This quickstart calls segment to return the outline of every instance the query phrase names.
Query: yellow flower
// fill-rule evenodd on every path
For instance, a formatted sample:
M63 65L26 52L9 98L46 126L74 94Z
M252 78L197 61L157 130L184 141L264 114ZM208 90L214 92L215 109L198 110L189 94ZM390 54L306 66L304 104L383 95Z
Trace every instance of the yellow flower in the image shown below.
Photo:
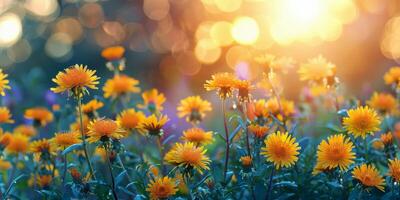
M97 119L91 122L90 121L89 128L88 126L89 131L87 134L89 138L88 137L88 142L93 143L93 142L104 141L102 142L107 141L111 138L112 139L119 139L123 138L126 134L124 130L120 128L119 124L113 120L109 119Z
M163 115L158 116L160 117L155 117L157 116L153 114L143 120L142 121L139 125L138 128L140 132L150 134L148 135L155 136L161 136L163 133L162 127L163 129L163 127L166 123L169 120L167 116Z
M56 149L56 147L54 143L50 140L46 139L38 139L40 140L33 141L30 146L30 152L40 155L40 156L42 159L44 155L46 159L50 154L54 154Z
M248 126L248 130L257 138L261 139L264 138L264 137L267 133L269 129L270 128L266 126L256 125L258 124L253 124Z
M356 167L355 167L352 173L353 177L353 178L357 179L364 185L370 187L375 187L382 191L384 191L385 180L382 177L379 173L379 172L374 165L364 164L361 165Z
M329 171L329 168L323 165L322 163L318 162L317 163L314 168L312 172L312 175L317 175L323 172Z
M7 152L12 153L26 153L29 149L29 139L28 137L21 134L14 134L16 135L11 135L11 136L5 149Z
M351 151L354 147L353 143L351 142L349 138L345 138L344 134L339 134L331 136L326 140L324 140L319 144L317 153L318 161L316 161L320 164L321 168L325 168L332 169L338 167L342 170L347 170L349 166L353 163L355 158L355 153Z
M398 66L394 67L390 68L390 69L386 74L385 72L384 79L384 80L387 85L390 85L395 84L397 87L400 82L400 67L396 67Z
M389 168L388 175L392 177L395 181L399 182L400 180L400 160L397 158L393 159L395 160L389 160Z
M36 176L37 178L37 184L42 188L44 188L49 187L52 181L52 175L40 175Z
M391 132L387 132L389 133L381 134L380 138L381 140L384 144L384 145L388 145L392 144L393 140L393 136Z
M384 143L380 140L374 140L372 144L372 147L377 150L381 150L384 149Z
M240 161L242 165L242 166L247 167L251 166L252 164L252 158L249 156L242 156L240 159Z
M198 147L193 143L191 142L187 142L183 144L179 143L176 143L165 156L164 160L173 165L175 165L183 167L187 169L195 169L201 174L202 174L202 170L208 170L210 166L208 166L211 161L205 154L206 152L202 146Z
M0 158L0 170L2 170L2 171L10 169L12 167L11 163L3 158Z
M295 113L295 109L294 102L281 98L278 102L277 98L273 97L275 98L270 98L266 103L266 107L269 112L278 119L282 121L287 118L293 116Z
M364 138L369 134L373 135L374 133L375 132L380 130L380 125L381 121L375 110L372 109L366 106L364 107L359 107L355 109L352 109L347 112L348 116L348 117L343 118L343 124L347 131L352 134L356 137L360 137Z
M102 50L101 55L104 58L110 61L121 59L123 56L125 51L124 47L120 46L110 46L112 47L108 47Z
M3 147L7 146L10 142L13 136L12 134L8 133L9 132L4 133L3 130L0 129L0 143L2 147Z
M286 132L282 133L278 131L278 132L270 134L264 141L265 145L261 150L262 150L261 154L265 156L267 160L273 163L278 170L281 167L289 167L295 163L298 159L298 156L300 148L299 145L293 137Z
M79 96L84 94L86 88L97 89L96 85L99 84L98 79L100 78L95 75L96 70L88 70L86 66L76 64L68 68L63 72L59 72L56 76L56 78L51 79L58 85L50 90L54 92L59 93L67 91L72 92L75 96Z
M12 116L8 108L6 107L0 107L0 123L14 123L14 120L11 119Z
M216 90L218 95L221 99L225 99L231 96L232 96L233 89L235 82L237 79L236 78L233 74L224 72L226 73L219 73L212 75L212 79L211 80L207 80L205 84L204 85L205 89L208 91Z
M25 118L34 120L34 123L37 124L44 126L48 123L52 121L53 121L53 115L47 108L41 107L34 107L36 108L31 108L26 110L24 116Z
M251 81L246 80L242 80L236 79L234 82L234 83L233 87L238 90L238 100L241 102L249 102L251 97L250 91L254 89L255 87L249 82Z
M327 86L321 85L313 85L312 87L311 85L310 91L310 95L311 93L312 97L318 97L327 95L329 91L329 88Z
M66 132L56 133L52 140L58 146L60 150L64 149L74 144L80 143L81 141L80 136L82 135L78 132L74 131L70 132Z
M162 177L154 179L156 180L151 180L147 187L146 191L148 191L150 196L150 199L153 200L163 199L167 199L172 196L178 191L177 186L174 179L170 178L166 176L167 177Z
M110 98L108 97L115 98L132 93L138 93L140 92L140 88L136 86L139 84L139 81L126 75L120 74L122 75L116 75L111 79L107 80L103 88L105 98Z
M306 81L312 81L321 82L330 77L331 77L335 76L336 70L336 66L333 64L327 61L323 56L319 55L318 57L310 59L307 63L301 64L300 68L298 71L301 80Z
M5 96L5 89L11 89L9 85L9 80L7 80L8 75L2 72L4 71L1 68L0 70L0 94L3 96Z
M123 111L117 116L117 121L120 125L123 128L130 131L138 127L141 122L145 119L145 115L141 112L140 111L136 111L133 109L127 109Z
M157 89L152 89L142 93L142 97L144 102L144 104L138 104L138 108L145 109L147 109L152 112L162 111L163 109L163 104L166 100L166 99L163 93L159 93Z
M97 100L98 99L94 99L92 100L87 103L82 105L82 112L86 114L88 114L92 113L97 110L103 107L105 105L102 102Z
M212 132L210 131L207 132L200 128L195 127L193 128L188 129L184 131L183 130L183 135L180 139L186 142L192 142L198 146L199 145L204 145L212 143L213 138L212 137Z
M255 117L257 117L257 119L261 119L266 118L269 116L269 111L267 106L267 102L263 99L262 99L255 101L253 104L253 112Z
M32 126L28 125L20 125L16 127L15 127L13 131L14 134L20 134L30 137L35 136L37 133L36 129Z
M89 130L88 128L90 121L89 117L85 115L83 115L83 121L82 119L83 123L84 135L88 135L87 134ZM81 129L81 124L79 119L76 119L78 120L70 125L70 129L71 131L75 131L80 133Z
M397 107L397 102L396 98L392 95L387 93L377 93L375 92L371 98L367 103L370 107L375 109L384 113L391 113L395 112L398 106Z
M205 112L208 112L212 110L210 102L206 101L207 100L202 100L200 96L190 96L186 98L181 100L177 108L178 113L177 114L179 118L186 117L187 122L191 122L196 123L202 121L202 120L205 116Z

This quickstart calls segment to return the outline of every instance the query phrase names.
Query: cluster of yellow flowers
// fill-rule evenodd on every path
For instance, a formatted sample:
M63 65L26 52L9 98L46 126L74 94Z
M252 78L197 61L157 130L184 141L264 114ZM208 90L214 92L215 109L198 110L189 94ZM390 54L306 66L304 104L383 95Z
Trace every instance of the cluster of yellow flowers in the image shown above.
M89 90L97 89L101 79L96 75L96 71L82 65L74 65L58 73L52 81L57 85L50 89L56 93L66 93L74 98L76 105L76 120L67 131L58 130L51 138L41 138L39 129L56 120L53 112L43 106L26 109L24 117L33 121L32 125L19 125L11 132L0 131L0 149L17 158L27 153L33 157L35 170L31 176L30 184L34 187L48 188L59 172L54 163L58 158L64 163L62 181L66 179L68 152L73 151L87 162L88 174L82 179L83 169L69 168L73 182L81 184L97 179L92 163L90 147L94 147L96 153L100 155L107 164L110 174L112 195L118 200L112 164L117 159L121 169L126 170L121 157L121 140L134 135L136 142L140 142L144 136L156 144L159 151L158 160L148 158L145 152L140 152L142 161L150 164L149 180L146 189L151 199L163 199L171 197L179 191L184 191L192 177L197 173L201 175L211 167L211 160L207 154L207 146L215 141L214 132L204 130L201 126L208 113L212 111L211 103L198 96L189 96L181 100L177 107L177 116L186 120L190 127L182 132L182 136L165 152L167 145L164 140L169 136L164 129L169 120L168 116L163 113L166 96L155 88L142 92L142 104L131 105L131 95L140 93L139 81L123 73L125 68L124 47L116 46L103 50L102 55L107 60L106 67L114 73L113 77L107 80L102 88L104 98L121 104L121 109L112 110L112 116L101 116L98 111L107 105L99 99L91 99L84 104L82 99L90 97ZM285 73L285 66L293 66L293 59L264 55L255 61L265 64L269 71L256 86L267 87L271 94L268 99L255 99L251 92L257 88L251 81L239 79L233 74L227 72L214 74L203 86L208 91L216 91L221 100L224 134L219 134L225 143L225 159L223 163L223 182L225 186L229 181L228 174L233 143L243 147L239 160L244 170L270 164L271 168L270 183L276 170L293 167L298 161L303 147L297 141L298 136L295 132L295 117L299 113L293 101L284 98L276 81L279 73ZM346 108L344 115L338 114L340 130L321 141L317 148L315 165L312 175L317 175L338 170L343 174L350 169L353 177L366 187L375 187L381 191L385 190L385 180L375 165L367 160L368 150L367 138L380 131L383 121L389 116L398 115L398 105L396 97L388 93L374 93L365 105L345 106L340 104L336 91L339 82L336 76L336 66L320 56L301 65L298 71L301 80L307 81L310 87L314 89L314 95L333 93L336 112L341 108ZM393 147L395 138L400 139L400 125L391 132L382 133L373 141L372 146L376 149ZM400 160L388 152L388 175L396 181L400 181ZM400 67L394 67L384 76L385 82L400 91ZM236 125L230 119L228 123L226 106L229 101L235 102L234 112L238 114L238 128L234 131L228 130ZM14 123L10 110L6 107L0 107L0 124ZM5 96L5 90L10 89L7 75L0 70L0 93ZM0 170L10 169L14 163L10 163L2 156L0 160ZM167 174L165 163L174 167ZM366 154L356 154L356 149L362 149ZM259 156L265 156L264 162L260 162ZM211 184L212 180L207 179L207 184ZM361 162L355 160L362 156ZM127 171L126 178L131 179ZM56 111L60 108L52 108Z

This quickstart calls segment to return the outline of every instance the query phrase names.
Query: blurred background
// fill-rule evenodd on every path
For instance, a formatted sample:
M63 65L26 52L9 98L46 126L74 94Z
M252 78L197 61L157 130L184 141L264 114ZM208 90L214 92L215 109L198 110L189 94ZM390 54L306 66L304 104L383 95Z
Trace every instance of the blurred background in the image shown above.
M171 104L175 105L181 98L194 94L210 95L207 98L216 98L214 94L205 93L203 85L213 72L230 71L250 79L257 80L264 69L254 61L254 57L265 54L292 57L298 64L321 54L337 66L338 74L348 94L364 98L375 89L385 90L382 77L386 70L400 60L400 1L396 0L108 0L0 0L0 64L10 76L15 90L22 86L35 84L42 85L37 89L25 88L25 91L15 91L11 98L23 99L28 96L18 96L18 92L39 98L48 95L44 92L51 84L51 79L59 70L76 63L84 64L99 71L103 83L111 75L105 67L105 61L100 55L101 49L114 45L123 45L126 49L127 73L140 80L143 88L157 87L165 93ZM293 68L285 77L285 95L290 99L298 98L302 85L296 73L297 69ZM27 106L32 101L26 101Z

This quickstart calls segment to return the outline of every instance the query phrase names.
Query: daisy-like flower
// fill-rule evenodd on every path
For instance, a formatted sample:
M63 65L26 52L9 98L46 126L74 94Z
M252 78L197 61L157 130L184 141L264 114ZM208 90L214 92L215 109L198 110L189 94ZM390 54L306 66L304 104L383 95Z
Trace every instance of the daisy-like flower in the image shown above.
M384 149L384 143L380 140L374 140L372 143L372 147L377 150L381 150Z
M58 147L61 150L66 148L74 144L80 143L81 141L80 136L82 135L78 132L74 131L70 132L64 132L56 133L52 140Z
M204 145L212 143L213 138L212 137L212 133L211 131L207 131L207 132L200 128L195 127L193 128L188 129L184 131L183 130L183 135L180 139L186 142L192 142L198 146L199 145Z
M104 58L110 61L117 60L122 58L125 52L125 51L124 47L120 46L110 46L112 47L108 47L102 50L101 55Z
M31 152L40 156L41 159L45 159L49 158L50 155L55 153L56 149L56 147L54 143L51 140L47 139L38 139L40 140L33 141L30 145L30 152Z
M176 114L181 118L186 117L186 120L189 122L197 123L201 121L205 117L205 113L210 111L212 110L210 102L207 101L200 98L202 97L199 96L190 96L186 98L181 100L177 108L178 113Z
M87 69L87 66L79 65L77 64L68 68L63 72L59 72L53 80L58 86L50 89L56 93L66 92L65 91L71 92L76 96L74 97L79 97L83 95L83 94L87 92L87 88L93 89L97 89L96 85L99 84L99 77L95 76L96 71Z
M3 158L0 158L0 170L2 171L10 169L12 167L11 163Z
M218 95L221 99L225 99L231 96L232 96L233 88L237 79L233 74L224 72L226 73L219 73L212 75L212 79L211 80L207 80L205 84L204 83L204 88L208 91L216 90Z
M148 117L147 117L139 124L138 129L140 132L153 136L161 136L163 133L162 127L163 129L163 127L166 123L169 120L167 116L163 115L156 117L157 116L153 114Z
M35 136L37 133L37 131L33 126L29 125L20 125L16 127L15 127L13 131L14 134L20 134L30 137Z
M90 120L88 116L87 115L83 115L83 126L84 130L83 131L84 135L87 135L88 130L89 131L88 127L90 123ZM78 120L70 125L70 130L73 131L80 132L81 130L81 124L79 120L80 119L76 119Z
M249 102L251 97L250 91L251 92L255 87L249 82L251 81L246 80L242 80L236 79L234 82L234 83L233 87L238 90L238 100L241 102Z
M138 108L143 109L147 109L153 113L157 112L158 111L162 111L163 109L163 104L166 100L166 99L163 93L159 93L157 89L152 89L142 93L142 97L144 102L143 104L137 104Z
M53 114L47 108L41 107L34 107L36 108L31 108L26 110L24 116L25 118L30 119L34 121L34 124L38 124L42 126L44 126L53 121Z
M353 163L355 158L355 153L351 151L354 147L353 143L351 142L349 138L345 138L344 134L339 134L328 137L328 139L321 142L318 147L317 158L318 162L322 168L326 168L331 169L338 167L342 170L347 170L349 166Z
M242 166L247 167L251 166L252 164L252 158L249 156L242 156L240 159L240 161L242 165Z
M5 90L7 89L11 89L11 87L9 85L9 80L7 80L8 74L3 73L3 71L4 70L0 69L0 94L3 96L5 96Z
M399 182L400 180L400 160L397 158L396 158L392 160L389 160L389 166L388 175L392 177L395 181Z
M110 139L120 139L126 136L126 131L119 127L121 126L115 121L110 119L97 119L89 123L88 130L89 128L89 130L87 134L89 137L87 141L91 143L100 141L104 142L109 140Z
M321 83L325 80L330 77L334 77L336 72L336 66L333 64L327 61L323 56L319 55L318 57L310 59L308 62L300 65L300 69L298 71L301 80L306 81L313 81Z
M151 200L168 199L168 198L173 196L178 190L175 180L166 176L167 177L161 177L154 179L156 180L151 180L146 189L149 193L150 197Z
M102 102L97 100L98 99L94 99L92 100L87 103L82 105L82 111L83 113L88 115L92 115L92 113L99 109L103 107L105 105Z
M396 67L398 66L390 68L388 72L386 72L384 76L384 80L387 85L396 85L398 88L400 81L400 67Z
M262 126L257 124L253 124L248 126L248 129L256 138L263 139L264 137L267 133L269 129L270 128L266 126Z
M14 120L11 119L12 116L8 108L6 107L0 107L0 123L14 123Z
M131 131L134 129L136 129L142 121L146 118L143 112L137 111L134 110L136 109L128 109L124 110L118 115L116 120L120 125L120 126L126 130Z
M254 115L257 121L265 121L265 120L269 115L269 111L267 107L266 101L263 99L261 99L254 102L249 106L248 105L248 110L253 112L252 113L251 115Z
M389 133L385 133L381 134L380 139L383 143L385 145L389 145L393 143L393 136L391 132L387 132Z
M397 102L396 98L392 95L387 93L376 93L376 91L368 102L367 100L367 103L370 107L375 109L383 113L393 113L397 108Z
M7 146L10 142L13 136L13 135L7 132L4 133L2 129L0 129L0 145L2 149Z
M5 149L8 153L16 153L14 154L22 153L26 153L29 149L29 139L27 136L20 134L13 134L15 135L10 135L8 136L12 136L7 139L8 141L8 143Z
M201 175L203 170L208 170L211 160L205 155L206 151L202 146L197 147L194 143L190 142L187 142L183 144L179 143L176 143L165 156L164 160L173 165L176 165L182 167L186 169L194 169L198 171Z
M374 133L375 132L380 130L380 126L381 120L376 111L366 106L364 107L359 107L355 109L352 109L347 112L348 116L348 117L343 118L343 124L347 131L352 134L356 137L362 137L363 139L369 134L373 135Z
M276 169L283 167L289 167L295 163L298 159L298 156L300 148L298 143L297 143L295 138L294 138L286 132L282 133L278 131L278 132L270 134L264 141L265 145L261 150L262 150L261 154L265 156L267 160L271 162L275 165Z
M294 115L295 113L295 109L294 102L281 98L279 102L276 97L273 98L269 99L266 103L266 107L269 112L278 119L282 121ZM280 106L279 104L280 102Z
M139 93L141 89L137 86L139 83L139 81L133 78L126 75L120 74L121 75L116 75L111 79L107 80L103 88L105 98L115 98L126 95L132 93Z
M374 165L364 164L361 165L356 167L355 167L353 171L352 172L353 178L354 178L360 181L364 186L371 187L375 187L382 191L384 191L385 180L384 179L379 173L379 172Z

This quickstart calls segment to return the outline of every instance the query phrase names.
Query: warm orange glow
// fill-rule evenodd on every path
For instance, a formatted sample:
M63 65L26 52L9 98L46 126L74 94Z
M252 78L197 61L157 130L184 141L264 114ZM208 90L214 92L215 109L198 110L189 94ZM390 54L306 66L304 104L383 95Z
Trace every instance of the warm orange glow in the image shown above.
M259 36L259 27L257 21L250 17L240 17L236 18L233 24L231 31L232 36L235 40L236 41L241 44L251 44L255 43Z

